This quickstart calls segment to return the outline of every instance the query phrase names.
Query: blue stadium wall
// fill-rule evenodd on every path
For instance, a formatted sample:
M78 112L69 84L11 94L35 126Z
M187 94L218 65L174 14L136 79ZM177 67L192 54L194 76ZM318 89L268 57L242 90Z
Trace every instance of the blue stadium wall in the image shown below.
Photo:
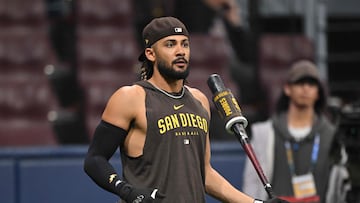
M58 147L40 147L18 148L0 148L0 202L5 203L94 203L104 202L114 203L118 200L116 196L103 190L95 185L89 177L83 172L83 160L88 146L60 146ZM212 164L217 170L237 188L241 189L244 160L247 158L239 143L229 142L212 143ZM121 173L119 155L117 152L111 160L115 166L119 173ZM207 203L212 203L219 202L207 195Z

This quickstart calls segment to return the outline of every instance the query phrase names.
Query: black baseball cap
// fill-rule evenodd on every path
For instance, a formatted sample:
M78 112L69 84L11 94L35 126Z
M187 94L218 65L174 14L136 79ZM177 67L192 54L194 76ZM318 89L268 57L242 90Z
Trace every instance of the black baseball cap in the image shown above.
M168 36L175 35L184 35L188 37L189 37L189 34L186 27L185 26L180 20L174 17L160 17L154 19L148 24L147 24L143 30L142 35L143 37L144 47L147 48L151 47L154 43L163 38ZM146 58L145 54L145 50L144 49L138 58L139 61L143 62Z

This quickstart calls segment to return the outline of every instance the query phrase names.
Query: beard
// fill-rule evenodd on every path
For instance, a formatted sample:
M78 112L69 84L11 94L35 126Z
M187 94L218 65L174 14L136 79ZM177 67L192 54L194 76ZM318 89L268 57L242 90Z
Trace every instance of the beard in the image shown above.
M165 61L161 60L159 60L158 64L158 68L159 72L164 78L171 79L179 80L182 79L186 79L188 76L190 71L189 66L187 67L185 71L177 71L172 68L172 65L171 66L167 65ZM173 64L175 63L171 63Z

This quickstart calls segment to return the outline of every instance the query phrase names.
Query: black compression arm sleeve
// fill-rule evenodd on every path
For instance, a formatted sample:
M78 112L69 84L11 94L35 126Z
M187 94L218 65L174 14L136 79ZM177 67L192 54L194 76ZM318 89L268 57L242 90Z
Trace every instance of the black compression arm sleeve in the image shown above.
M93 139L89 147L86 157L84 161L84 169L90 178L91 177L94 182L104 189L115 194L120 195L118 189L115 185L116 181L120 179L112 165L109 162L109 160L115 152L119 146L123 145L125 138L127 134L127 131L104 121L101 121L97 127L95 131Z

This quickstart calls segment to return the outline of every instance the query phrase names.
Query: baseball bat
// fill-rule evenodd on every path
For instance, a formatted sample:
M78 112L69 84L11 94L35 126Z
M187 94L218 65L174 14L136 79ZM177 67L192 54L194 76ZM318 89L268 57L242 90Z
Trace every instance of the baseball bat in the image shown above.
M245 129L248 123L246 118L242 115L241 110L236 99L232 94L230 89L226 88L221 78L218 74L212 74L208 79L207 83L213 95L212 99L214 103L216 108L225 122L225 129L232 134L235 134L245 152L252 163L266 191L270 198L274 198L275 196L272 187L264 173L260 164L254 152L250 143L247 135Z

